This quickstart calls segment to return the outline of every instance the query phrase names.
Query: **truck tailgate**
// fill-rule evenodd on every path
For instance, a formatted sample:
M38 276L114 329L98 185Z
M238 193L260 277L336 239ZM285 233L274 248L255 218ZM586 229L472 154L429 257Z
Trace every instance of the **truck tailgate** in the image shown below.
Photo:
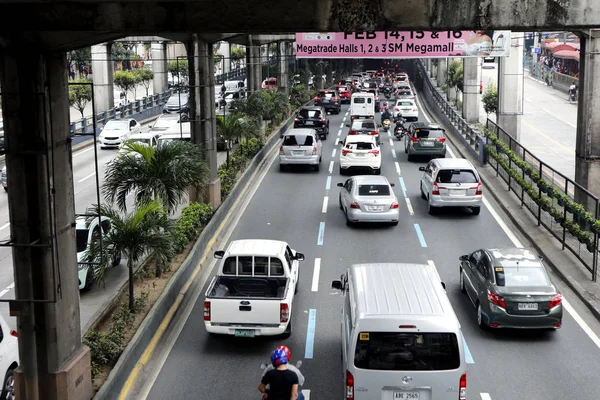
M280 309L281 299L231 299L208 299L211 304L210 312L211 316L210 321L214 324L230 324L237 325L237 324L250 326L257 325L280 325Z

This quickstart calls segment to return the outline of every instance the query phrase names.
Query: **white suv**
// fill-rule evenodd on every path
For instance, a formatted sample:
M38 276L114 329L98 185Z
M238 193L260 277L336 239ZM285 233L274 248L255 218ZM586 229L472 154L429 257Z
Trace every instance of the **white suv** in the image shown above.
M381 153L380 148L374 136L366 135L348 135L342 145L340 156L340 175L344 175L348 170L355 170L366 169L377 175L381 175Z
M393 110L393 115L395 119L399 115L407 121L418 121L419 117L419 113L418 108L414 100L409 98L402 98L397 100Z
M4 374L3 377L3 381L2 392L0 396L1 400L11 400L15 399L14 390L14 379L13 375L15 370L19 364L19 357L17 333L15 330L11 330L2 316L0 316L0 373Z

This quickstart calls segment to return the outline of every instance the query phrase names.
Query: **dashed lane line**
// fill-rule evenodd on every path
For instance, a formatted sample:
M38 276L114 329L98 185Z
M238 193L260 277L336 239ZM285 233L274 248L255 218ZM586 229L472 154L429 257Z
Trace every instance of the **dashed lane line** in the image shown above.
M318 246L322 246L324 241L325 223L326 222L320 222L318 236L317 244Z
M326 190L330 190L331 186L331 183L332 177L330 176L327 177L326 186Z
M490 395L487 393L480 393L481 400L492 400Z
M414 226L416 232L419 239L420 243L422 247L427 247L427 245L420 227L419 224L415 223Z
M305 359L313 359L314 345L315 334L316 328L316 315L317 309L309 309L308 321L305 350Z
M332 156L330 157L334 158L336 154L337 149L335 147L332 152Z
M391 149L391 150L393 158L396 159L397 157L396 152L394 148Z
M339 144L340 138L336 138L335 145L336 146L340 145Z
M393 141L390 137L389 142L390 146L393 147Z
M401 176L401 170L400 166L398 162L394 162L396 170L399 176L400 174Z
M403 179L404 178L400 176L399 179L399 181L403 194L404 197L407 198L407 192L405 183Z
M344 125L343 121L340 125L340 129L343 129Z
M326 213L327 212L328 202L329 197L325 195L322 208L322 213Z
M311 390L307 389L303 389L302 388L301 393L304 395L305 399L306 400L310 400L310 396Z
M330 161L329 170L330 175L333 171L334 165L334 161L332 161L334 160Z
M79 180L78 183L80 183L96 175L96 172L94 172L90 174Z
M414 215L414 211L410 200L409 198L405 198L405 199L409 213L409 215Z
M337 136L340 136L342 132L341 128L338 132Z
M318 291L318 286L319 278L321 263L321 258L315 258L315 259L312 282L311 291L316 292Z

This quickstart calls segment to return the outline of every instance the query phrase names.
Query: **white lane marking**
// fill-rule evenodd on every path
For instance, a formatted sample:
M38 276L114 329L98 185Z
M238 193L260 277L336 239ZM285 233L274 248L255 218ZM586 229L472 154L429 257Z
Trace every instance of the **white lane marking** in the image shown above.
M15 284L13 281L5 290L0 291L0 297L4 296L7 293L14 288Z
M332 156L330 157L334 158L336 154L336 150L338 149L334 148L332 152Z
M390 146L393 146L393 141L390 137L389 142Z
M398 174L399 175L401 175L401 170L398 162L395 162L395 167Z
M480 393L481 400L492 400L490 395L487 393Z
M340 129L342 129L344 127L344 123L341 123L340 125Z
M0 227L0 231L5 229L10 226L10 222L8 223L7 223Z
M516 236L504 222L489 202L484 196L483 198L483 202L490 212L494 218L511 241L516 247L522 248L523 246L519 239Z
M409 215L414 215L414 211L412 207L412 205L409 198L405 198L405 199L409 213Z
M340 136L342 132L341 128L338 132L337 136Z
M78 183L80 183L96 175L96 172L94 172L85 177L79 180Z
M303 389L302 388L301 393L304 394L305 400L310 400L310 395L311 391L308 389Z
M568 125L576 129L577 128L576 125L570 123L566 121L562 121L564 122Z
M342 122L346 122L345 121L347 117L348 116L344 116L344 119L343 117Z
M76 157L83 154L88 152L92 150L93 150L93 146L91 146L91 147L85 150L80 151L74 154L73 153L73 157Z
M526 97L524 97L524 100L527 102L531 103L531 100Z
M340 138L336 138L335 145L336 146L339 144Z
M330 175L333 171L334 165L334 161L332 161L334 160L330 161L329 170Z
M319 276L320 272L321 262L321 258L315 258L314 268L312 282L311 291L316 292L318 291Z
M562 303L565 308L571 315L575 321L579 324L582 329L589 337L598 348L600 348L600 339L583 319L564 297Z
M327 212L328 202L328 196L324 196L324 199L322 209L322 213L326 213Z

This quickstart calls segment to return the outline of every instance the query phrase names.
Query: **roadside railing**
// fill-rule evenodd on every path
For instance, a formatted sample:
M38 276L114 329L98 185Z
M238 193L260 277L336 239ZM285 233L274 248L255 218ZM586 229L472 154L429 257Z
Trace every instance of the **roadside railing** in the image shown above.
M143 116L139 119L144 119L162 113L162 108L173 92L170 88L168 91L161 93L145 97L114 108L97 114L96 119L97 127L99 128L105 125L109 120L125 118L131 116ZM71 122L70 129L71 135L85 133L91 133L93 130L93 117L91 116L79 120Z

